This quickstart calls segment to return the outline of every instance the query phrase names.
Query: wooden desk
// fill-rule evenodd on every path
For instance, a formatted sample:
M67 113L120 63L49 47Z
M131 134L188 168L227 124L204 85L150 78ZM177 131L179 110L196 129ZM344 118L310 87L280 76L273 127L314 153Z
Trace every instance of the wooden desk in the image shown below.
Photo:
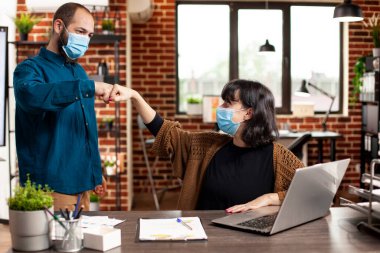
M357 230L356 224L365 218L358 212L350 208L331 208L330 214L325 217L283 232L270 236L266 236L222 228L210 224L211 220L224 215L224 211L144 211L124 212L120 211L110 212L92 212L91 215L105 215L121 219L128 219L123 223L118 225L122 233L122 246L106 252L113 253L125 252L128 253L148 252L157 253L165 252L195 253L206 252L210 253L215 252L232 253L257 252L358 252L380 251L380 239L365 233ZM181 216L199 216L201 219L208 237L208 241L178 242L140 242L136 241L136 226L138 218L142 217L149 218L171 218ZM84 248L81 252L95 252ZM11 248L6 252L12 252ZM52 250L44 252L52 252Z
M322 163L323 161L323 140L330 140L330 160L335 162L336 158L336 139L341 138L344 136L336 132L329 131L323 132L325 131L311 131L312 139L316 139L318 143L318 163ZM295 139L301 136L304 132L290 132L288 133L280 133L280 138L283 139Z

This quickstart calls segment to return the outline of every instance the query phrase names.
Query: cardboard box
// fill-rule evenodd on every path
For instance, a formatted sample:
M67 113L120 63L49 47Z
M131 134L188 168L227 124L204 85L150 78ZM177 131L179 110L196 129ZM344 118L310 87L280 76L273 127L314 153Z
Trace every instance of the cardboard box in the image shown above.
M101 227L85 229L83 233L84 242L84 247L101 251L106 251L113 248L117 247L121 245L121 230L116 228L104 226L102 227Z
M304 102L299 102L297 103L293 103L292 107L293 115L294 116L299 117L314 116L314 103Z

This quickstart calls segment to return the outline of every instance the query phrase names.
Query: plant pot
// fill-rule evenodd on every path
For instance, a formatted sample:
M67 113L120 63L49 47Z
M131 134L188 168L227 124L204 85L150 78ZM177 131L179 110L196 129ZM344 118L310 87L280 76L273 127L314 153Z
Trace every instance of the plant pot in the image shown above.
M9 223L11 235L12 243L12 248L19 251L38 251L48 249L52 244L52 243L49 237L49 234L52 218L47 212L43 210L33 211L21 211L9 210ZM53 208L49 209L53 212Z
M27 41L28 39L28 33L22 33L18 34L20 35L20 41Z
M374 48L372 49L373 53L373 57L380 57L380 48Z
M106 30L102 30L102 34L106 35L110 35L114 34L114 31Z
M90 202L89 211L99 211L99 202Z
M187 114L190 115L201 115L202 113L202 104L188 104L187 107L188 107L187 110Z

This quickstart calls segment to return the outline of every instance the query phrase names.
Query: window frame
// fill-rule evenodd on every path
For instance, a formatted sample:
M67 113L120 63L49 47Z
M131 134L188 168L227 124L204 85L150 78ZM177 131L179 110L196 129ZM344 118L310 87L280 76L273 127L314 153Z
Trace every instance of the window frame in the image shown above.
M282 107L276 107L276 114L288 115L292 114L291 107L291 50L290 46L291 30L291 23L290 10L292 6L335 6L337 3L291 2L270 2L268 5L268 9L278 9L283 11L284 18L283 27L283 40L282 71ZM239 62L238 39L238 11L241 9L265 9L265 1L259 2L242 2L210 1L192 1L176 0L176 21L178 20L178 6L182 4L191 5L191 4L200 5L228 5L230 9L230 45L229 68L229 80L239 78ZM342 23L340 23L340 46L339 58L340 63L339 70L339 107L338 111L331 112L331 114L343 114L344 86L344 47L344 27ZM179 114L186 114L186 112L179 112L179 95L178 54L178 22L176 22L176 113ZM325 114L327 111L316 111L315 114Z

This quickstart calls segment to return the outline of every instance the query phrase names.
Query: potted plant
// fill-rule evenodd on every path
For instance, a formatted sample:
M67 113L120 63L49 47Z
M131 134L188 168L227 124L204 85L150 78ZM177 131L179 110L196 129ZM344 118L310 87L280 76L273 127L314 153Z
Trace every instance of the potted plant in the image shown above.
M190 97L187 100L187 114L190 115L198 115L202 114L202 103L201 105L202 100L200 98Z
M353 90L352 95L350 98L350 102L351 104L355 104L358 98L358 96L361 92L361 89L363 81L363 76L365 72L365 56L361 56L363 57L358 58L354 66L354 68L353 70L355 75L353 79L352 78Z
M365 27L371 29L371 34L373 41L374 45L373 52L373 57L380 57L380 23L379 18L380 20L380 14L374 13L371 18L368 19L368 23L364 21L362 21Z
M28 13L21 13L20 16L15 18L14 21L17 28L20 34L20 39L21 41L25 41L28 40L28 33L32 30L34 25L38 23L38 22L42 19Z
M90 205L89 210L92 211L99 211L99 205L100 200L99 196L94 193L91 193L90 196Z
M103 20L102 21L102 33L105 34L113 34L115 30L115 25L114 20L110 19L105 19Z
M109 131L113 129L113 125L114 119L112 118L108 118L106 117L102 119L102 125L105 129Z
M52 218L45 210L45 208L49 208L52 213L53 211L53 198L51 195L52 192L48 186L43 187L40 185L37 186L31 182L28 175L27 181L24 186L18 186L15 188L14 195L8 199L9 211L9 222L13 249L21 251L37 251L47 249L51 246L51 241L49 237L49 225Z

